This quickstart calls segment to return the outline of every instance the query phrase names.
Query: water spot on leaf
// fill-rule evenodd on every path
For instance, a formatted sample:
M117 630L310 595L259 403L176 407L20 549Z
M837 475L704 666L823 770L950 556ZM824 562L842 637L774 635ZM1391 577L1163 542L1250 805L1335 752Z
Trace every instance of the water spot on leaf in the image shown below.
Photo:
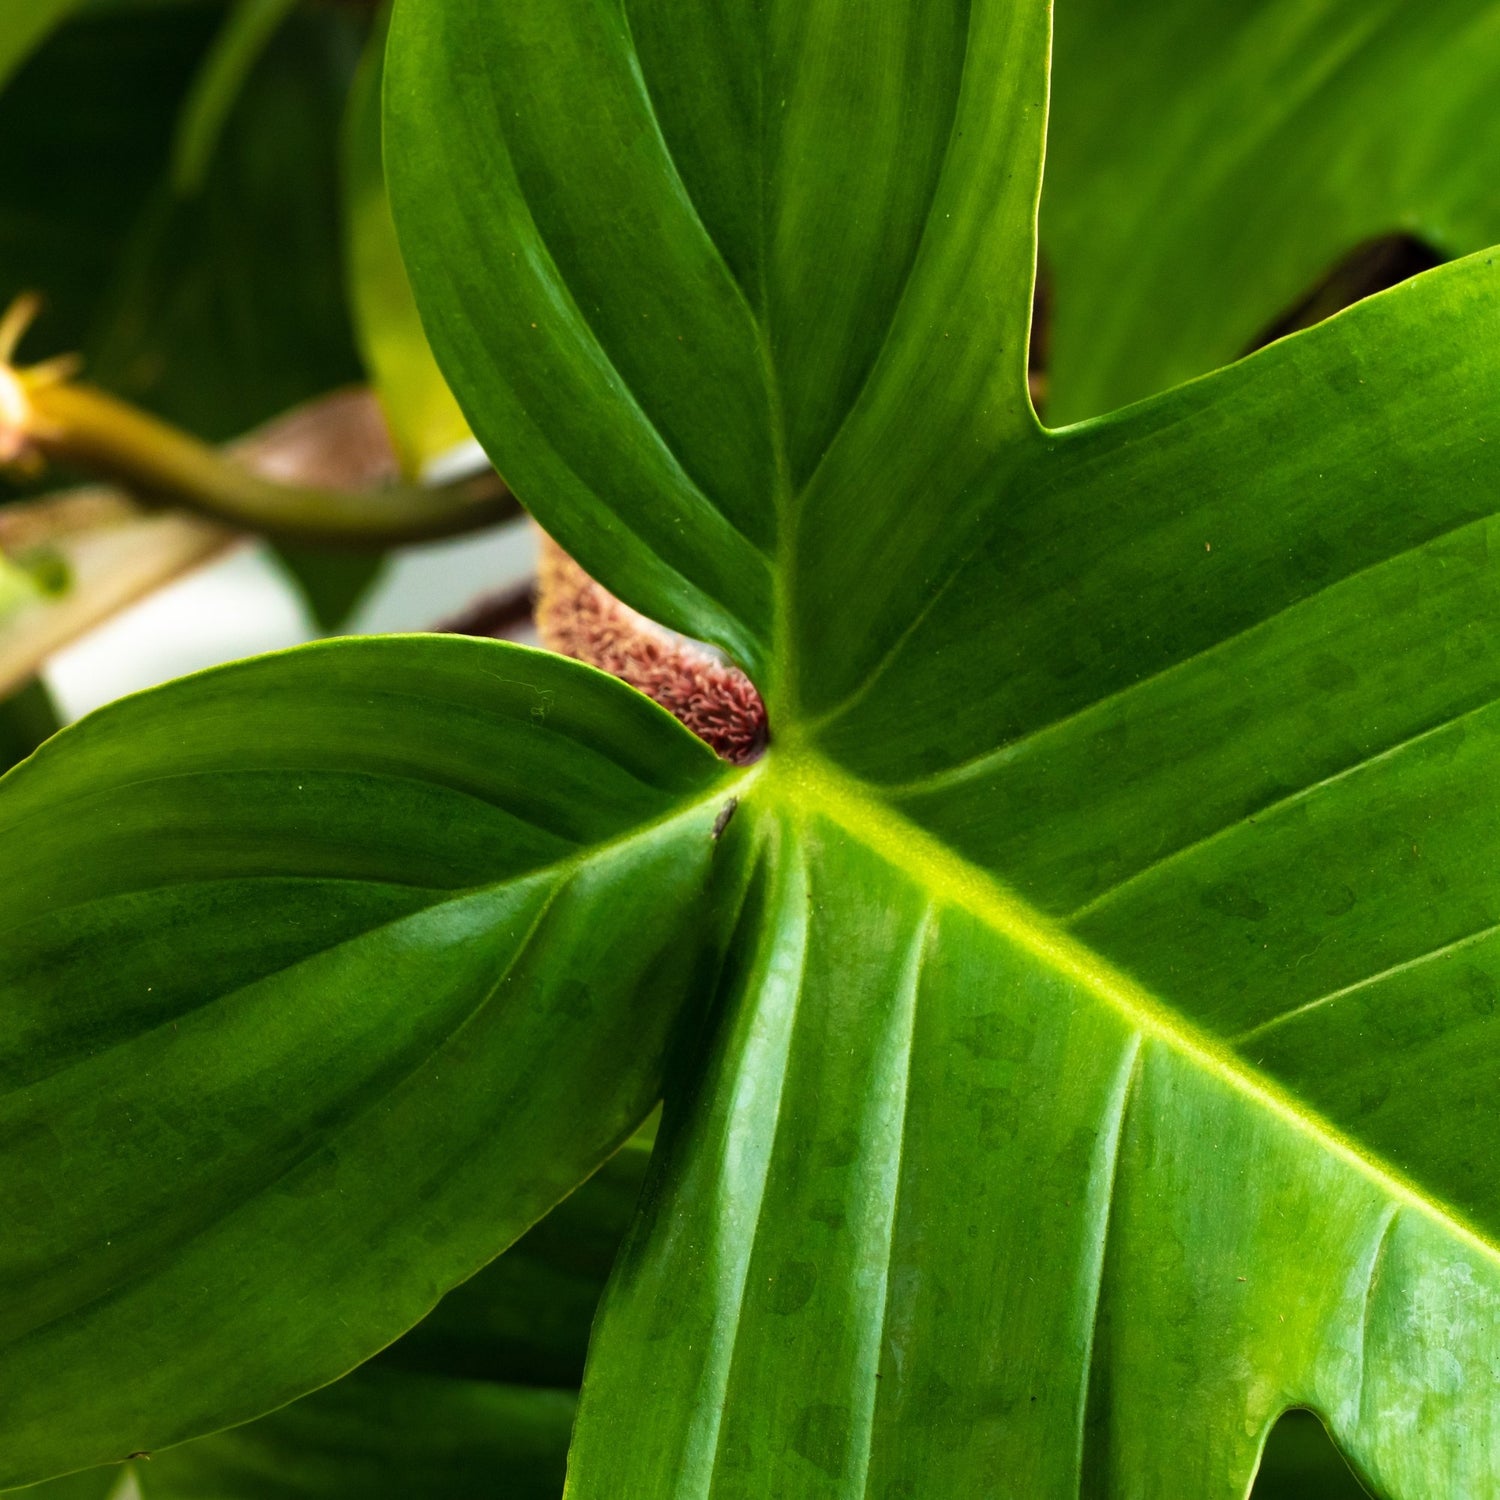
M1497 989L1496 981L1491 974L1471 966L1467 966L1460 972L1459 983L1475 1015L1484 1016L1492 1015L1496 1007Z
M834 1167L842 1167L850 1164L858 1157L860 1141L857 1132L851 1128L846 1128L834 1136L827 1138L823 1144L823 1153L828 1164Z
M1325 892L1322 905L1323 913L1331 917L1343 915L1352 909L1356 902L1355 892L1347 885L1340 885Z
M1357 685L1359 680L1358 673L1343 660L1329 653L1321 653L1312 660L1307 671L1307 679L1310 687L1321 693L1335 693L1344 691Z
M811 1299L817 1282L817 1268L811 1261L788 1261L772 1282L769 1293L769 1304L772 1311L783 1316L794 1314L804 1308Z
M973 1016L962 1028L955 1030L955 1038L971 1055L985 1061L1021 1062L1030 1054L1032 1039L1030 1029L1020 1025L1002 1012L992 1011Z
M824 1403L812 1404L804 1409L797 1424L792 1445L795 1451L831 1478L839 1478L843 1469L849 1434L849 1409L844 1404Z
M1269 907L1254 895L1242 881L1226 881L1204 888L1201 899L1204 906L1219 914L1247 921L1262 921L1269 915Z

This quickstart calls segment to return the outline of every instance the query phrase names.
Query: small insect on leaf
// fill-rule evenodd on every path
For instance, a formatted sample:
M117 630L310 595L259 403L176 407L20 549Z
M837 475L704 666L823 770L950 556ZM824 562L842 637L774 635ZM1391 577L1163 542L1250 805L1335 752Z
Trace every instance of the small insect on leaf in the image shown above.
M716 843L723 834L734 815L739 803L738 798L732 796L719 812L712 829L712 838Z

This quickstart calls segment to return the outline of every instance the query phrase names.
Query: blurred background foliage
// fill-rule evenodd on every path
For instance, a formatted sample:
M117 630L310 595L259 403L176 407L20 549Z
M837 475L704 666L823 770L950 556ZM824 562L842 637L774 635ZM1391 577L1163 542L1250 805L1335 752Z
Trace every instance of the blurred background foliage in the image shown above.
M0 288L41 288L47 303L36 344L81 353L91 379L206 438L225 441L304 399L362 377L344 286L339 131L369 25L369 17L338 6L306 6L280 17L240 75L226 79L221 127L198 146L204 158L197 180L173 182L174 142L195 123L187 108L235 7L195 0L96 0L51 32L0 97Z

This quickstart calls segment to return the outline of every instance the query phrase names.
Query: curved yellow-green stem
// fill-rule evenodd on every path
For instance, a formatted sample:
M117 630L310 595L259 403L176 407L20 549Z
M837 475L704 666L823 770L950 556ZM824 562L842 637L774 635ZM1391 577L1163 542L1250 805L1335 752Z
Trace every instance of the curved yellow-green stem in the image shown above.
M518 510L512 494L493 478L430 489L405 484L362 491L289 485L264 478L223 452L94 387L48 377L44 366L14 373L29 406L24 433L31 447L42 456L92 470L138 492L193 508L236 525L281 536L349 545L380 547L453 535L502 519Z

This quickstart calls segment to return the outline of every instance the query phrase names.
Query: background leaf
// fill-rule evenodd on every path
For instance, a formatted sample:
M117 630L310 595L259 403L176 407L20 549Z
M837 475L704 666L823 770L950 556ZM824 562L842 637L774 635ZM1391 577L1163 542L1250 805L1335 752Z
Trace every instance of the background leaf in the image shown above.
M277 28L297 4L297 0L238 0L229 8L225 20L184 102L172 151L172 185L180 195L189 196L201 189L225 123L248 77Z
M368 1365L331 1386L257 1422L166 1452L138 1467L142 1495L167 1500L290 1500L391 1495L473 1500L500 1495L516 1500L557 1500L562 1493L568 1440L577 1399L571 1393L444 1377L424 1377Z
M7 6L0 18L0 89L4 88L15 72L46 38L87 0L25 0Z
M1360 1485L1331 1443L1319 1420L1308 1411L1290 1411L1278 1421L1269 1437L1250 1500L1364 1500L1368 1492Z
M386 557L382 553L336 551L292 545L282 542L275 547L276 556L306 601L315 621L324 633L335 633L346 623L361 600L367 596L385 569Z
M331 10L293 16L249 78L226 124L205 191L187 203L176 198L167 179L171 142L182 100L215 31L216 7L175 6L85 14L60 30L0 95L0 174L7 187L0 208L0 297L31 287L45 294L49 309L31 347L83 352L90 378L210 439L228 439L302 400L359 377L360 367L344 305L338 181L338 130L364 30L356 18Z
M357 62L361 33L357 23L335 11L294 15L267 46L260 65L250 74L221 134L212 174L194 199L177 199L162 163L160 183L143 202L86 352L91 379L159 412L202 437L226 440L316 394L360 378L360 368L343 299L339 216L338 133L347 88Z
M55 706L45 685L40 680L34 679L29 683L0 702L0 771L7 770L33 752L60 727Z
M1500 7L1488 0L1439 0L1416 7L1389 0L1260 0L1237 6L1207 6L1184 0L1127 6L1107 0L1068 0L1057 7L1057 54L1041 237L1054 279L1047 413L1056 422L1074 421L1156 392L1240 356L1348 253L1373 238L1403 230L1445 259L1465 255L1500 240L1500 127L1491 104L1500 81Z
M417 478L429 463L472 438L469 429L435 362L424 333L401 256L385 184L382 143L381 93L387 21L384 15L370 36L359 74L350 93L343 138L343 197L349 297L359 342L371 380L381 398L398 456L408 477Z

